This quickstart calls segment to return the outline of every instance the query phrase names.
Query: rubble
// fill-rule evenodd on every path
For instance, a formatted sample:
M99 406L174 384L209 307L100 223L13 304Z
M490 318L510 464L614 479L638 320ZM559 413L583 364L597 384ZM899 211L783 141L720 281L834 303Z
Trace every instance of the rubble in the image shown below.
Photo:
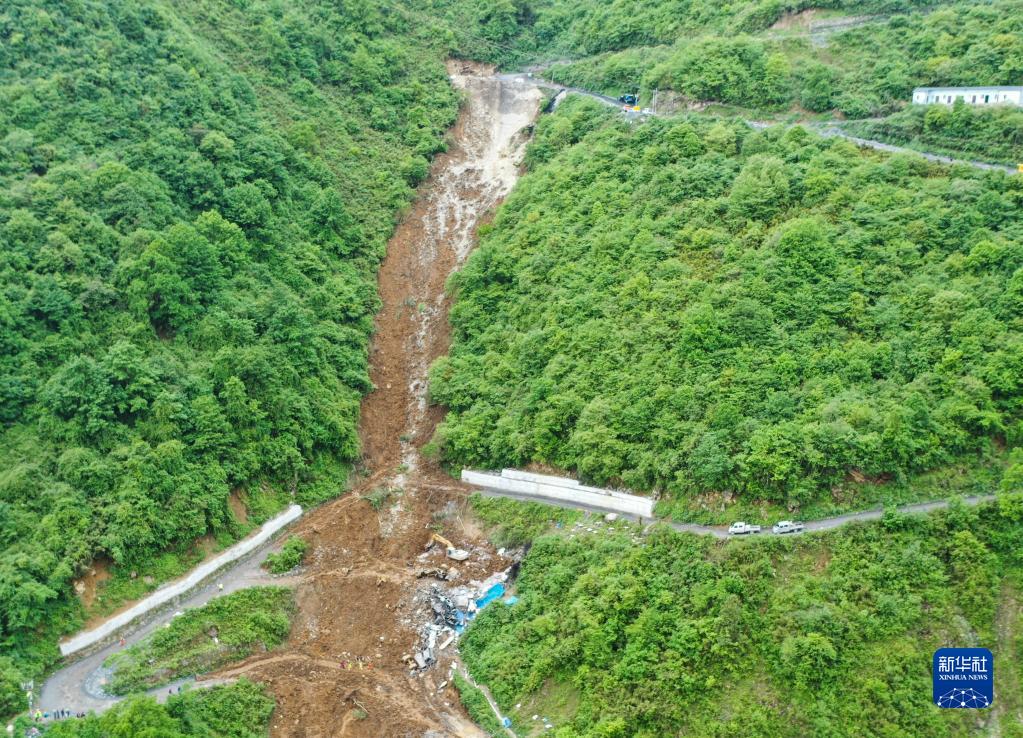
M459 635L479 610L504 595L509 570L505 570L492 574L482 581L473 581L468 584L442 586L435 583L420 589L413 599L413 605L419 605L416 611L418 617L422 619L418 627L418 644L411 653L401 657L413 671L423 671L436 664L438 652L444 651L457 641Z

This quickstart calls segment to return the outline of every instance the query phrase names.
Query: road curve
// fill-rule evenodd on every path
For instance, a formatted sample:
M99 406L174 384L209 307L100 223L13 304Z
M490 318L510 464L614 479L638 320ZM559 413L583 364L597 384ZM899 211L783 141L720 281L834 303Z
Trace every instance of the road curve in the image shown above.
M533 502L600 515L607 514L611 508L599 507L563 498L557 499L539 493L502 489L496 484L500 480L495 475L495 485L483 486L475 482L469 482L479 488L482 495L500 497L526 502ZM665 524L677 531L710 536L721 539L732 538L724 525L717 526L678 522L659 518L649 519L615 510L617 517L650 524ZM806 532L830 530L852 522L882 519L886 509L882 506L867 510L849 513L804 523ZM925 513L950 506L950 500L937 500L898 506L893 510L905 514ZM962 497L964 504L972 506L995 500L996 494ZM763 532L756 536L789 534L775 534L765 525Z
M104 694L102 687L109 675L102 667L104 660L113 653L139 641L174 618L177 612L201 606L216 597L249 587L271 585L287 586L295 583L296 577L269 576L261 567L266 555L281 542L277 539L266 541L243 557L219 570L214 576L172 601L171 605L160 608L126 626L121 632L124 643L113 642L105 647L85 654L52 673L43 684L32 708L51 713L56 710L67 710L73 713L94 711L100 713L124 698ZM191 676L147 692L162 703L178 687L195 681ZM213 683L200 683L205 687Z
M825 137L839 137L850 141L862 147L866 147L891 153L908 153L918 155L929 161L951 165L966 165L981 169L992 171L1004 171L1010 174L1017 174L1017 169L1004 165L993 164L972 160L958 159L942 155L928 153L908 148L869 139L865 139L854 136L834 126L822 128L813 127L821 135Z
M883 517L886 510L882 506L868 510L845 514L804 523L806 532L831 530L852 522L877 520ZM728 534L725 526L709 526L668 521L656 521L666 523L675 530L697 534L708 535L723 539L736 537ZM893 508L897 512L905 514L919 514L945 508L950 504L950 500L937 500L925 502L909 504ZM995 500L997 495L989 495L973 496L961 498L965 505L974 506ZM762 533L753 535L762 536L767 535L771 536L778 535L782 536L791 534L775 534L766 526Z
M1017 174L1018 170L1010 166L989 163L973 160L959 159L942 155L923 152L909 148L883 142L854 136L832 125L823 126L813 123L797 123L788 125L799 125L813 130L823 137L836 137L851 141L861 147L892 153L905 153L918 155L929 161L950 165L965 165L989 171L1003 171L1010 174ZM569 94L576 94L590 98L617 109L621 109L628 119L633 119L649 115L661 115L655 111L640 113L626 110L622 104L614 98L581 88L563 85L536 77L544 86L558 90L558 95L553 102L552 107L556 107L560 97ZM745 123L754 129L763 129L778 124L769 122L748 120L743 119ZM501 76L506 78L525 77L525 74L510 74Z

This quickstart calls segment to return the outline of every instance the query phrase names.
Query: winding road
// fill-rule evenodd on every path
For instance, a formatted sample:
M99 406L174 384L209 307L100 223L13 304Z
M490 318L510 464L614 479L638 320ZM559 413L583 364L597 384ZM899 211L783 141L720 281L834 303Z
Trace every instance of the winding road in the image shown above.
M533 83L559 90L553 104L568 94L581 94L619 110L618 100L582 89L554 84L523 74L498 76L464 73L455 77L470 91L472 104L463 115L464 150L439 160L434 168L433 187L421 200L420 222L409 225L426 245L408 236L411 255L436 262L434 251L443 247L443 263L421 304L429 307L406 318L399 308L408 301L406 293L395 290L388 315L395 314L394 351L378 348L389 326L378 327L375 367L395 374L376 377L377 393L368 401L394 404L393 412L364 413L364 417L393 417L395 421L363 429L363 438L379 475L368 481L420 488L424 496L407 495L404 503L430 512L432 496L455 498L463 492L439 486L440 474L421 462L418 444L425 443L437 418L430 415L425 399L426 366L446 347L446 336L438 327L446 318L444 280L472 248L475 225L498 204L516 180L521 141L518 131L532 121L539 96ZM201 606L214 597L251 586L302 583L304 577L268 577L259 566L274 543L269 543L221 571L214 580L183 595L174 608L164 609L124 634L124 645L113 644L81 658L54 672L43 686L35 707L47 713L56 710L103 712L119 700L101 691L107 675L101 664L112 652L137 642L173 618L176 610ZM375 670L372 677L387 675L386 690L371 688L368 674L331 674L318 678L302 669L267 671L267 662L260 667L275 684L281 714L306 716L312 711L326 712L319 724L329 724L334 711L323 698L335 699L359 679L364 700L373 700L373 720L406 719L420 725L448 725L456 717L440 696L424 700L425 688L406 679L403 666ZM332 572L321 574L316 586L326 588L338 579L337 588L318 592L310 585L307 602L342 600L348 586L365 601L357 614L375 624L390 605L374 600L391 594L377 582L374 588L354 590L361 580ZM361 642L361 631L319 629L313 616L307 616L299 642L311 653L335 653L344 648L360 654L381 646ZM397 570L406 571L422 550L419 538L410 534L403 538L389 528L384 531L364 531L365 549L378 559L390 555ZM885 511L879 508L806 523L806 531L828 530L855 521L880 519ZM324 538L345 520L347 502L338 500L319 513ZM728 538L725 528L658 520L679 531ZM426 511L417 517L396 507L397 532L414 529L430 518ZM408 286L409 274L419 273L417 261L396 262L394 285ZM900 506L900 513L923 513L949 506L946 500ZM857 143L887 151L910 151L834 132ZM160 702L191 678L150 691ZM972 506L994 499L992 495L964 498ZM357 541L346 540L344 553L350 557ZM955 161L989 169L1010 169L981 163ZM222 682L211 679L198 684L206 686ZM311 526L311 537L320 536L320 530ZM413 371L409 370L410 353L415 356ZM949 163L943 158L920 154L930 159ZM302 664L318 665L305 656ZM335 597L329 600L317 596L329 593ZM439 211L436 202L451 206Z
M66 710L73 713L93 711L100 713L123 699L106 693L103 688L111 673L102 665L108 656L139 641L174 618L180 611L202 606L212 599L248 587L269 585L288 586L300 581L301 577L268 575L261 566L268 553L282 541L278 538L266 541L241 558L221 568L211 577L168 603L133 621L119 631L123 643L113 642L100 649L83 651L84 655L69 660L67 665L53 673L43 684L33 707L45 713ZM149 691L148 694L162 702L180 687L195 682L194 677L187 677ZM200 682L197 686L208 687L221 682L211 681Z
M1020 171L1014 167L971 160L959 159L947 156L923 152L913 149L879 141L857 137L845 132L833 123L795 123L790 125L798 125L813 130L823 137L836 137L848 140L863 148L869 148L889 153L904 153L917 155L929 161L949 165L964 165L990 171L1003 171L1009 174L1016 174ZM657 111L640 112L627 110L617 99L581 88L568 86L535 77L528 73L501 75L509 80L519 77L535 78L541 85L559 91L551 104L551 109L556 108L565 95L572 94L584 96L614 108L621 109L626 118L632 120L640 119L648 115L661 116ZM781 124L763 121L743 120L747 125L758 130Z
M539 503L601 515L611 513L623 518L654 524L665 524L678 531L724 539L731 538L725 526L704 525L692 523L684 523L658 518L646 518L635 514L636 502L642 501L650 505L650 498L624 492L581 485L574 479L532 474L518 470L504 470L501 474L464 470L463 480L476 487L485 495ZM803 527L806 532L830 530L852 522L877 520L882 518L886 510L882 505L871 509L805 522ZM889 508L903 514L921 514L948 507L950 500L934 500ZM964 505L974 506L995 500L996 494L962 497ZM539 480L540 484L524 485L519 481L511 479L511 475L520 478ZM765 525L764 530L757 536L790 534L775 534Z
M830 530L852 522L877 520L882 518L886 509L881 507L863 511L845 514L804 523L806 532ZM679 531L712 536L719 538L731 538L724 527L708 526L667 521L657 521L664 522ZM910 504L893 508L897 512L905 514L921 514L948 507L950 503L948 499ZM965 505L974 506L995 500L995 494L962 498ZM773 533L770 528L766 528L757 536L790 535Z

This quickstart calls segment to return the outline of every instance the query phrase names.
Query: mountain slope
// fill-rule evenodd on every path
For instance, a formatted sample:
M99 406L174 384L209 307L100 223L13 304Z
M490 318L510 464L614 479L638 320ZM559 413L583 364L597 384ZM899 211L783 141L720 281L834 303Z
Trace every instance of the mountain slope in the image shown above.
M661 491L674 502L721 493L797 507L835 495L852 478L884 481L954 464L975 465L1020 441L1023 365L1023 230L1015 214L1023 201L1021 178L962 169L948 171L911 157L879 157L793 127L754 132L741 123L658 119L633 127L578 99L540 123L531 153L533 164L452 286L456 294L452 353L432 368L431 396L451 409L437 439L451 463L496 468L539 462L577 471L587 481Z
M1023 672L1023 664L1010 636L1023 625L1018 616L1009 622L1006 649L995 636L997 612L1009 601L1000 592L1000 582L1019 583L1023 568L1018 552L1023 531L1017 499L973 510L962 507L926 517L891 516L880 522L795 538L723 542L661 529L636 546L625 533L554 534L536 539L516 581L517 604L488 606L467 631L459 647L475 678L486 682L519 733L529 735L535 713L553 721L557 738L652 738L656 736L782 738L898 737L1019 736L1018 702L1008 688ZM937 647L970 644L993 648L997 683L996 710L938 709L931 701L931 656Z
M138 2L15 0L0 9L0 420L0 676L13 685L56 655L54 631L78 620L70 583L97 557L107 557L124 570L148 565L166 548L180 550L207 533L226 540L245 531L229 510L228 495L236 489L257 521L292 497L308 504L338 493L358 452L356 425L360 397L369 387L365 346L376 308L375 273L398 210L408 203L458 106L442 63L446 49L432 28L372 4L356 3L342 13L334 3L306 0L299 3L142 0Z
M459 32L458 40L465 53L516 66L549 60L543 74L556 81L616 95L639 91L643 105L649 105L658 90L660 107L701 107L710 103L737 106L764 114L820 112L858 118L887 114L906 104L915 85L1018 85L1023 68L1023 4L1018 0L925 3L908 1L808 2L748 1L724 4L677 0L597 2L593 0L542 0L535 2L500 2L471 4L477 11L462 14L479 24L477 33Z

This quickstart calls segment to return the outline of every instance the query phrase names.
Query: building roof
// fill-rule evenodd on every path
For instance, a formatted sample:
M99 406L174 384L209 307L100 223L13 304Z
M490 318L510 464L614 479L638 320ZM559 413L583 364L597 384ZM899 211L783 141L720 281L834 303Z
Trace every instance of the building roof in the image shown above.
M919 92L956 92L977 91L1000 92L1019 92L1023 91L1023 86L967 86L965 87L918 87L913 90L914 93Z

